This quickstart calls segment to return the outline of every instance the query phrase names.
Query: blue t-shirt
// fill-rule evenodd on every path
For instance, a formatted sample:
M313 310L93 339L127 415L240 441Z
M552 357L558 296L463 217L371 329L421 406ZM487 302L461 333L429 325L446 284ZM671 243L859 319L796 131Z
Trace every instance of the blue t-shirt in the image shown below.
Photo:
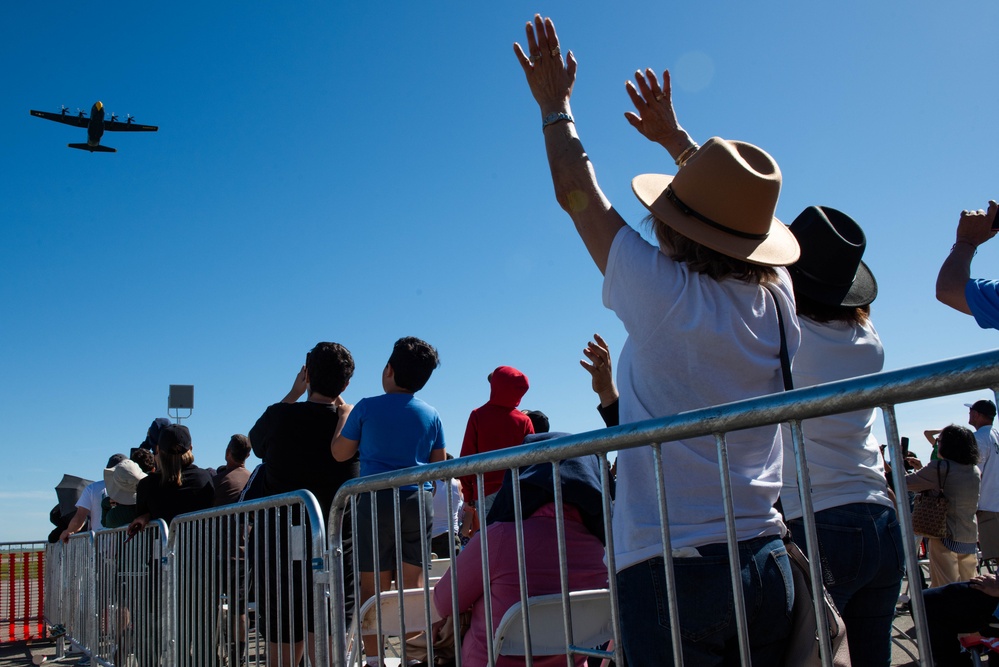
M393 393L359 400L348 417L341 433L344 438L359 441L360 475L364 476L387 472L429 463L431 450L445 448L442 424L437 410L410 393ZM415 485L406 485L401 489L416 489ZM424 486L428 490L433 487L428 483Z
M999 329L999 281L978 279L970 279L966 285L965 290L966 301L971 312L981 328L988 328Z

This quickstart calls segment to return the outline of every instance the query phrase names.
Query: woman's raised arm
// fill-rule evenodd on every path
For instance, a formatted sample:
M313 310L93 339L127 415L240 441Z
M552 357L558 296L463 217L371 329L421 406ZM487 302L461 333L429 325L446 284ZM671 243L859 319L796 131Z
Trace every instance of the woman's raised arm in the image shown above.
M540 109L548 158L557 200L572 219L579 234L600 271L605 271L610 248L614 238L625 223L599 188L593 166L582 147L571 112L570 99L577 69L577 63L571 51L563 58L552 19L537 15L525 26L529 56L518 43L514 43L515 54L523 69L530 89Z

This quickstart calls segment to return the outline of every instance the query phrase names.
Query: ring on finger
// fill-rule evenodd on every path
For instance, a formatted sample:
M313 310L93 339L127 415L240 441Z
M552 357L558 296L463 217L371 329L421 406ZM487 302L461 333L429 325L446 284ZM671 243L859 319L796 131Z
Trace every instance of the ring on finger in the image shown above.
M540 61L542 58L541 54L532 54L529 60L531 64L535 64L535 63Z
M555 46L555 47L551 49L550 53L553 58L555 57L559 57L561 53L560 48L559 46Z
M661 101L665 98L665 94L661 92L656 94L654 96L657 101Z

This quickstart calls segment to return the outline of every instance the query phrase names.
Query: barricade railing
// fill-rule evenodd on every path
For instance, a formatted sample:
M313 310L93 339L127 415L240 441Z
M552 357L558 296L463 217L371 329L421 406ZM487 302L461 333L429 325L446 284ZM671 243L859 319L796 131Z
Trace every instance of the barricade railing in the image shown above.
M0 544L0 623L0 644L46 637L46 630L42 605L45 598L46 577L45 542L7 542Z
M43 601L44 618L49 626L55 626L64 627L63 608L62 601L65 589L64 574L64 566L63 562L65 553L64 546L60 541L52 544L46 544L45 551L45 575L46 589Z
M166 525L161 520L153 520L139 533L129 537L126 526L94 533L94 564L95 610L98 633L90 655L98 663L112 667L159 664L168 640L166 625L160 620L167 616L167 601L162 593L167 567L166 561L168 533Z
M62 570L61 580L62 586L62 617L66 632L64 637L78 648L89 655L95 651L97 644L96 576L95 567L94 534L88 531L72 535L63 545Z
M173 654L167 664L183 667L237 666L248 660L274 667L298 665L304 653L313 667L330 667L329 619L330 615L325 525L316 499L307 491L299 491L182 515L171 521L168 550L170 566L167 587L175 613L170 615L167 628Z
M726 434L733 431L782 423L790 424L803 513L804 535L809 554L819 553L807 474L807 458L802 446L801 420L872 408L882 409L895 489L907 486L894 405L979 390L999 388L999 350L705 408L662 418L525 445L431 465L365 477L344 484L335 497L329 518L332 608L342 608L345 598L344 573L359 570L356 557L345 563L343 517L348 505L356 511L357 496L393 489L395 532L399 535L399 487L469 475L477 476L481 504L482 474L496 470L511 470L516 494L519 467L595 454L601 456L601 478L604 491L604 512L615 662L623 664L611 524L610 480L605 455L611 451L647 446L652 447L658 463L672 441L702 436L715 437L728 535L729 561L738 562L728 468ZM662 468L659 464L657 479L668 604L672 619L682 618L677 605ZM348 629L344 617L333 616L331 631L334 664L361 664L356 642L348 646ZM921 590L918 586L909 586L921 665L932 665ZM610 655L606 652L573 646L564 556L564 534L559 534L566 655ZM738 567L732 568L741 661L750 664L749 641ZM908 573L919 569L908 503L897 504ZM402 634L430 623L430 588L424 587L424 616L408 626L403 612L399 611ZM489 566L484 543L482 561L486 627L494 627L489 602ZM678 623L672 623L674 663L683 665ZM820 559L811 558L810 575L814 589L820 590L822 579ZM831 647L827 633L820 633L822 665L832 665ZM527 593L522 558L519 566L522 604L526 607ZM496 659L492 638L488 635L489 665ZM820 598L815 600L817 618L825 619ZM524 634L530 636L530 621L524 613ZM453 606L456 577L451 571ZM457 612L465 610L452 609L457 636ZM522 524L518 518L517 535L522 535ZM561 509L561 498L556 496L556 509ZM556 473L554 488L557 495L559 486ZM381 618L376 625L381 636Z

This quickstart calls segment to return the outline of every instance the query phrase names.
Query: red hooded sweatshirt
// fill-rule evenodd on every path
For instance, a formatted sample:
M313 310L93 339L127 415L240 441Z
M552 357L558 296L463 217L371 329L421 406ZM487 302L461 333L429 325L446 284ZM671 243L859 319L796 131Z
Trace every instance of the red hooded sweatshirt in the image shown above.
M529 387L528 378L516 368L501 365L490 374L490 398L487 403L471 412L466 429L460 453L462 457L522 444L526 435L534 433L533 425L528 416L516 409ZM487 496L497 492L501 487L505 472L501 470L484 474L484 491ZM473 475L460 478L466 503L479 500L475 475Z

